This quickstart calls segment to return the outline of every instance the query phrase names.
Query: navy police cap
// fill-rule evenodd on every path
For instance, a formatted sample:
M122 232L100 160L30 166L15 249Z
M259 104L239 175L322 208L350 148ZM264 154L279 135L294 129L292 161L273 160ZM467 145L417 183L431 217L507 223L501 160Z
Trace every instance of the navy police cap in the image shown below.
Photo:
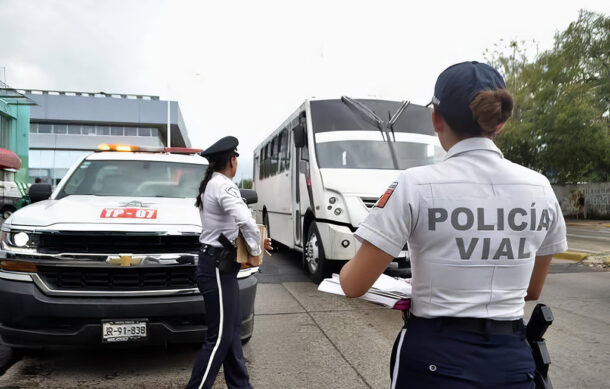
M222 138L205 150L200 153L201 156L207 158L214 155L229 152L233 152L235 156L239 155L237 152L237 147L239 143L238 139L232 136L227 136Z
M436 82L432 103L451 128L457 131L468 132L475 130L480 130L478 123L474 120L470 105L478 93L485 90L506 89L504 80L498 71L487 64L472 61L459 63L451 66L440 74Z

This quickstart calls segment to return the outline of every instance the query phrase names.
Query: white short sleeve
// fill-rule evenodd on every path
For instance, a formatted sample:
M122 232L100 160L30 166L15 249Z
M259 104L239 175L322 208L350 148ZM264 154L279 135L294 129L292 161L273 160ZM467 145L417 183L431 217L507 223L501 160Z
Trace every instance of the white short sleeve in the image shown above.
M564 218L559 204L553 194L554 202L554 207L551 209L554 217L552 221L549 229L540 247L536 253L537 256L541 256L554 254L566 251L568 247L566 235L566 227Z
M397 257L403 249L412 230L413 216L418 214L415 208L417 203L417 194L412 185L409 185L406 177L406 173L402 173L394 183L390 186L372 209L366 219L360 224L358 229L355 233L356 238L360 241L365 240L393 257Z

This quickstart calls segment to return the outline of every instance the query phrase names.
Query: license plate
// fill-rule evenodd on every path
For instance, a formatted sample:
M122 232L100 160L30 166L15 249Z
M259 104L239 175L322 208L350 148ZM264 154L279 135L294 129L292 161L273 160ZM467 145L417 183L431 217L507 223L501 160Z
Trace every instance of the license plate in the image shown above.
M143 320L106 320L102 322L102 343L128 342L133 341L138 341L146 339L148 334L147 327L147 321Z

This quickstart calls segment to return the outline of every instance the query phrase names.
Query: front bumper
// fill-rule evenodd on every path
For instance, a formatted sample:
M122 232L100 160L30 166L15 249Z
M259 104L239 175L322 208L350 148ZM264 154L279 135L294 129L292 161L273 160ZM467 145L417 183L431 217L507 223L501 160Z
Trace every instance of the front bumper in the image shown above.
M88 346L101 344L102 330L101 321L107 319L148 319L149 337L140 343L156 344L200 342L204 340L206 329L205 310L202 296L198 294L173 296L137 297L62 297L45 295L33 282L25 282L1 278L0 283L0 339L7 345L20 348L54 346ZM252 335L253 327L254 305L257 283L256 277L251 276L239 280L240 298L242 317L241 338L245 339Z
M331 260L349 260L353 258L361 245L354 235L351 229L346 226L334 224L326 222L316 221L316 226L319 230L325 252L326 259ZM407 250L403 250L395 260L397 262L404 262L409 260L409 254Z

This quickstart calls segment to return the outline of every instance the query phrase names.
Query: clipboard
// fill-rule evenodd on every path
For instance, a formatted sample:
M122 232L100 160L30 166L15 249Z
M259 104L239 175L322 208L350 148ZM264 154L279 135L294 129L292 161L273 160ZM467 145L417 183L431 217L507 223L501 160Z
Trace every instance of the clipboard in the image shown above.
M237 255L236 261L242 264L246 264L250 266L259 266L263 263L264 249L264 243L267 236L267 231L265 226L261 224L256 224L260 232L260 239L261 253L258 257L258 263L248 262L249 254L245 240L241 234L241 232L236 239Z

